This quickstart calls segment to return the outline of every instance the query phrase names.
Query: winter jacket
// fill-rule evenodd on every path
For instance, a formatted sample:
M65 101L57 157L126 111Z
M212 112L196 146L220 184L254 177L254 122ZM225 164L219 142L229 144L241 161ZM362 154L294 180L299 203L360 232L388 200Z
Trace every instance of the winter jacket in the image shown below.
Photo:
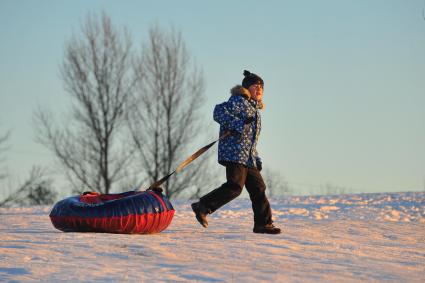
M220 136L226 131L231 130L233 134L219 141L218 150L218 162L223 165L227 162L232 162L242 164L252 168L259 168L261 160L257 152L256 147L261 129L261 118L259 110L263 108L263 103L251 99L249 90L239 85L231 89L231 96L228 101L215 106L214 113L214 120L220 124ZM253 121L246 125L246 121L248 117L252 117Z

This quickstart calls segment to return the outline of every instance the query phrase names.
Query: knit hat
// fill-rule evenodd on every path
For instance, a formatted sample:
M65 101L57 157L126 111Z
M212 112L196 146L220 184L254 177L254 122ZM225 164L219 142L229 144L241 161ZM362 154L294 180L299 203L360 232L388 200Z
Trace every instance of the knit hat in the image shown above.
M261 77L260 77L257 75L246 70L244 70L244 74L243 72L244 78L242 84L243 87L248 89L251 85L256 84L260 84L264 86L264 82Z

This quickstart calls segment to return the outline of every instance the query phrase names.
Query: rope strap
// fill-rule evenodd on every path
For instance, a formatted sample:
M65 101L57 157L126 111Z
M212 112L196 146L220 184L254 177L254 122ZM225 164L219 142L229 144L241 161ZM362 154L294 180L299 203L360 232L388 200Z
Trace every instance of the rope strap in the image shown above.
M200 149L190 156L185 160L171 173L154 182L154 183L149 186L148 190L153 189L158 187L174 174L179 172L194 160L204 153L206 151L211 147L218 141L232 134L232 132L230 131L226 131L216 140L205 146Z

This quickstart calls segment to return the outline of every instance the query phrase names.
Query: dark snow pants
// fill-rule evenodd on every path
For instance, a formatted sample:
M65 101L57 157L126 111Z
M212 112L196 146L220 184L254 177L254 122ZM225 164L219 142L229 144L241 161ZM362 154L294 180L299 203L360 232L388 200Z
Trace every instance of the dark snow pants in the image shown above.
M200 202L212 213L221 207L234 199L240 195L244 186L245 186L249 194L252 203L252 207L254 214L254 223L258 225L263 225L272 223L272 215L270 205L265 193L266 187L260 172L254 168L249 168L243 165L235 163L226 163L226 174L227 182L223 184L218 188L200 198Z

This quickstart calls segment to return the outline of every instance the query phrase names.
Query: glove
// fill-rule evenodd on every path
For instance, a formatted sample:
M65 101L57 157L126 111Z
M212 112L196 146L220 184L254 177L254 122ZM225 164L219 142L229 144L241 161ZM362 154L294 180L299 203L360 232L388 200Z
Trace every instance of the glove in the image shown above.
M248 117L245 121L244 124L250 124L251 123L256 119L252 116Z
M260 171L261 173L262 167L262 162L261 161L257 161L256 163L258 171Z

